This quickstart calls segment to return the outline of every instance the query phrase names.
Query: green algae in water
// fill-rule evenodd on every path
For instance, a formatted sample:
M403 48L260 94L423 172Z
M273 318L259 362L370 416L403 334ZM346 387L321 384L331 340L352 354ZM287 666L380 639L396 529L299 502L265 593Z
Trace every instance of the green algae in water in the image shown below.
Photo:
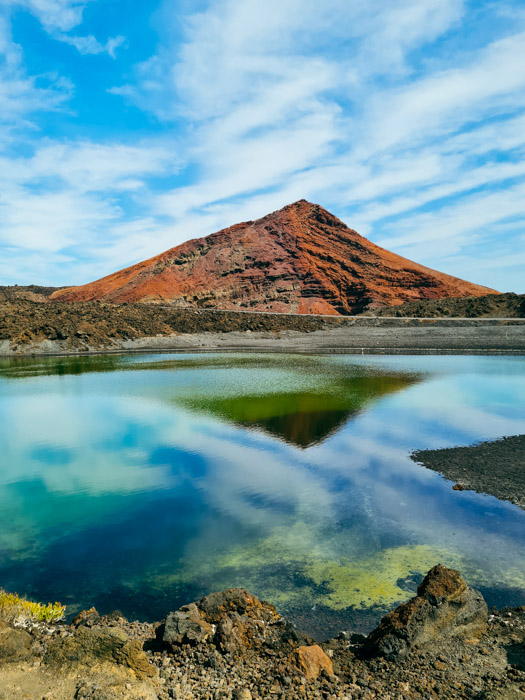
M341 610L347 608L364 609L372 607L388 609L410 597L403 581L418 575L422 576L438 562L461 569L461 557L442 548L434 548L427 545L404 545L380 551L368 556L333 559L329 556L341 546L338 541L327 542L316 530L300 521L290 527L277 529L268 537L247 546L242 545L204 561L193 561L187 559L184 571L177 576L162 578L162 586L168 586L178 581L205 580L210 588L225 588L243 585L265 599L273 601L284 609L298 604L321 605L333 610ZM351 533L346 532L344 537L351 537Z
M346 560L338 561L317 561L305 567L305 575L309 576L316 584L326 586L327 593L319 597L319 603L336 611L349 607L364 609L375 606L390 608L408 598L407 589L400 587L399 582L418 574L422 575L435 565L445 561L450 566L454 557L444 550L434 549L426 545L412 545L388 549L361 560L353 561Z
M240 545L198 561L186 557L184 571L178 574L164 576L151 582L156 588L169 588L172 584L200 580L208 590L241 586L274 603L283 611L300 608L322 606L333 611L374 609L384 612L405 601L416 593L417 581L421 580L428 570L439 563L460 570L472 586L491 588L495 579L494 571L473 566L457 549L436 546L410 544L387 548L369 555L358 553L360 546L356 543L354 556L334 556L342 547L344 540L351 541L352 531L346 531L327 540L320 528L299 521L288 527L275 528L271 535L248 545ZM509 566L497 573L500 585L519 590L525 588L525 556L522 566ZM347 544L346 551L353 549Z
M265 557L256 558L257 564L250 560L250 552L239 552L232 556L219 559L216 563L218 568L208 573L213 583L212 588L227 588L242 585L263 598L272 601L283 610L299 605L320 605L333 610L379 608L387 610L404 601L413 594L399 584L408 579L424 575L432 566L445 561L449 566L458 565L461 558L425 545L397 547L360 560L353 561L309 560L270 561ZM185 580L185 576L163 578L162 585L168 585ZM200 571L197 577L201 579L206 578L205 572Z

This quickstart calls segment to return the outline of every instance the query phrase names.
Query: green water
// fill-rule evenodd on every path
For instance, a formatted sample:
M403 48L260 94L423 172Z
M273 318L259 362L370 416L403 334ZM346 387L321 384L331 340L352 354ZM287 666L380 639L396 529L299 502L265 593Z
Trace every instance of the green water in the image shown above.
M242 586L269 600L306 630L321 637L345 628L368 630L384 612L410 596L424 572L439 561L462 570L471 584L481 588L490 604L525 604L525 512L510 504L476 493L452 491L450 483L409 459L411 450L459 445L525 432L525 362L522 358L321 356L219 355L159 355L0 360L0 586L43 601L59 599L71 612L93 605L102 612L117 608L128 615L154 620L193 598L227 586Z

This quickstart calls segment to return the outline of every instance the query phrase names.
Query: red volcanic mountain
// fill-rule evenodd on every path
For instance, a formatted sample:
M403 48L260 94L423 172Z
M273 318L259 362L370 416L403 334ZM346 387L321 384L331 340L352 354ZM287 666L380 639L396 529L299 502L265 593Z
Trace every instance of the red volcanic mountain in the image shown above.
M180 306L284 312L336 314L356 314L368 309L403 303L411 300L485 295L493 291L417 264L379 247L357 233L320 206L301 200L260 219L238 224L203 238L191 240L150 259L88 284L55 292L50 298L65 301L103 300L110 302L170 302Z

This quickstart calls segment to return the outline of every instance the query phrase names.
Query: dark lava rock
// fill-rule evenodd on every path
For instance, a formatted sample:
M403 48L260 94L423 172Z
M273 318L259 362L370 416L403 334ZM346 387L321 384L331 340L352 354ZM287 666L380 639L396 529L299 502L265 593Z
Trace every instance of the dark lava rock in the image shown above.
M31 638L29 634L23 630L13 628L6 624L0 621L0 663L13 662L19 661L27 659L31 656Z
M228 589L222 592L210 594L198 602L182 607L177 611L169 614L166 620L163 637L163 641L173 648L185 644L199 644L203 642L212 642L221 652L236 655L242 655L248 650L263 643L270 645L273 638L281 638L283 631L280 625L281 619L273 606L258 599L243 589Z
M288 330L304 332L310 332L330 327L337 328L344 319L337 317L330 319L324 317L276 314L267 314L233 311L201 310L165 307L154 304L129 304L118 305L90 302L65 304L58 302L38 303L22 299L2 301L0 294L0 340L10 340L13 347L21 347L46 340L63 340L69 349L106 348L119 341L148 337L209 332L221 333L234 332L276 332Z
M382 655L389 659L407 654L415 645L424 644L438 638L459 636L466 637L479 637L487 629L488 609L481 593L469 587L459 573L442 565L438 565L430 570L418 588L417 596L397 608L384 617L377 628L371 632L366 641L366 647L369 652Z
M111 628L94 628L80 627L73 635L54 641L49 644L44 660L44 664L57 668L77 666L86 666L90 667L105 662L116 664L130 668L138 678L153 676L155 672L141 646L138 640L130 640L125 631L117 627Z
M514 435L474 445L441 449L416 451L411 454L412 459L428 468L443 474L446 478L454 481L453 490L472 490L493 495L497 498L507 500L525 510L525 435Z
M407 302L402 304L368 312L370 315L385 316L427 318L449 317L464 318L525 318L525 294L503 293L501 294L490 294L480 297L455 297L431 299L423 299Z
M170 613L166 619L163 638L163 641L170 645L180 645L184 643L193 644L201 643L213 635L213 627L204 620L195 602L182 607L178 611Z

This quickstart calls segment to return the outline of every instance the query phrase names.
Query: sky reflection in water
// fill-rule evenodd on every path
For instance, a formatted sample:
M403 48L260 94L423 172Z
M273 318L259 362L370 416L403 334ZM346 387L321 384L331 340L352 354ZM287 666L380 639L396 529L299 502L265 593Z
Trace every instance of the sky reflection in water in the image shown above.
M423 572L439 561L458 567L495 604L525 604L525 513L513 505L470 492L456 492L440 476L413 463L408 454L414 449L459 445L525 432L525 362L522 358L444 357L313 357L253 355L150 355L0 361L0 586L44 600L57 598L74 610L94 604L101 612L119 607L125 614L154 619L198 595L236 584L266 598L314 634L350 626L366 629L386 610L410 596Z

